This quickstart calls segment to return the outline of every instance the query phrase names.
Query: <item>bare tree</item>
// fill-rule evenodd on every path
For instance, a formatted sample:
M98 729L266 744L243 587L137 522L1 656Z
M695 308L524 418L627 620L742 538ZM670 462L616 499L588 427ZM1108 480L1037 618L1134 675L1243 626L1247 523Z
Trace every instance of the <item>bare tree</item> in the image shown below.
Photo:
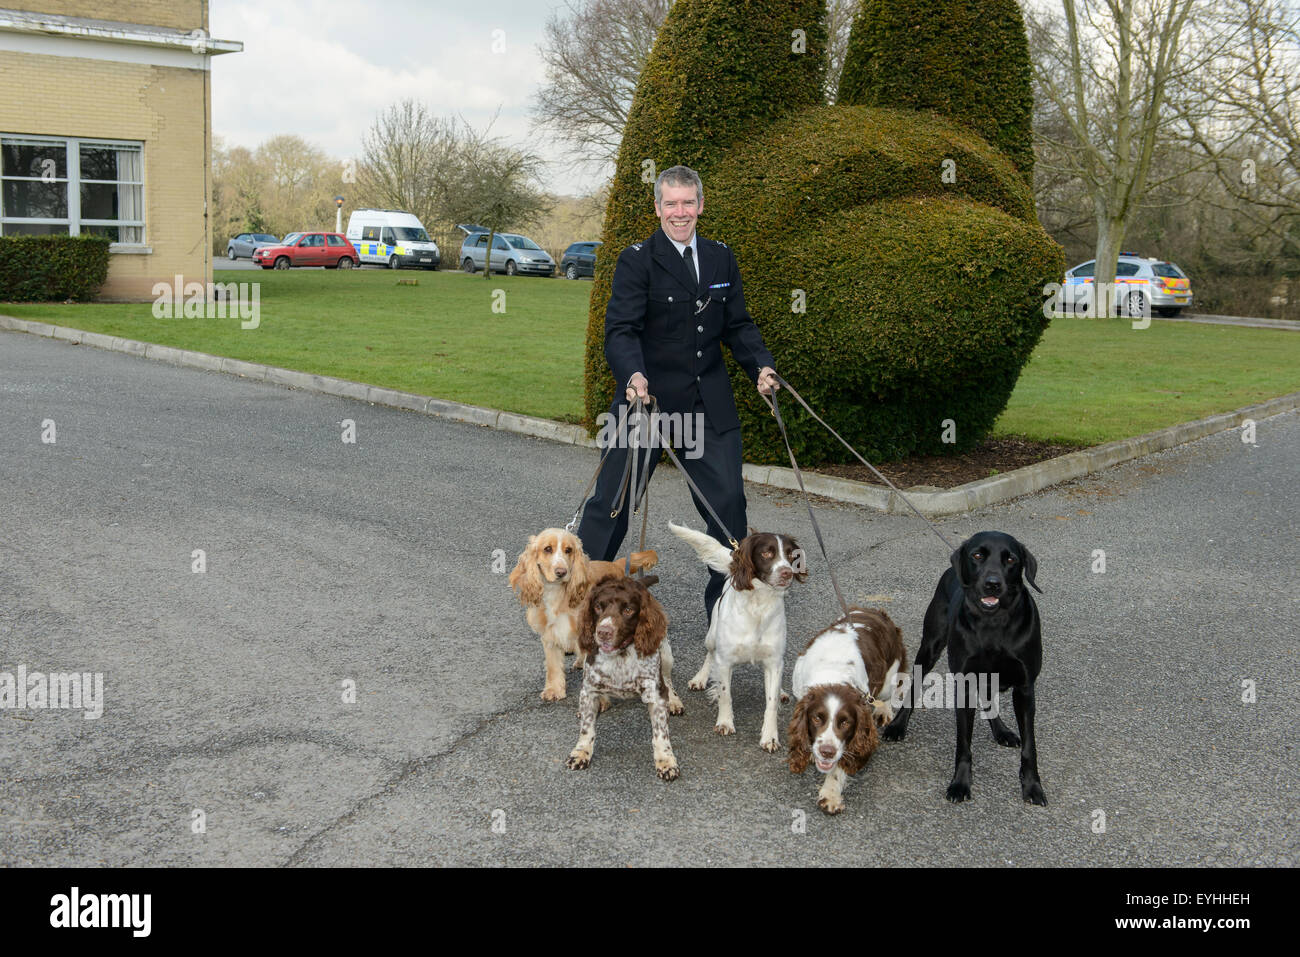
M545 26L545 41L538 47L546 69L546 80L534 103L534 123L547 129L586 162L602 166L615 163L636 85L663 22L672 7L672 0L567 0L564 8L552 14ZM827 5L828 65L826 76L826 95L829 102L836 90L851 26L861 0L829 0Z
M392 105L379 115L363 139L363 159L357 170L357 190L362 202L411 212L423 222L440 221L449 188L448 181L469 136L467 125L454 119L433 116L422 103L408 99Z
M478 223L490 230L484 270L485 279L491 277L490 259L492 244L496 233L505 229L526 227L551 209L548 197L539 183L547 165L540 156L524 147L514 146L491 135L491 124L481 132L465 127L469 137L461 144L460 157L456 175L445 180L447 191L443 208L451 220Z
M1285 0L1226 0L1215 7L1218 32L1233 39L1173 103L1186 126L1188 140L1198 154L1209 161L1237 211L1249 219L1258 238L1271 237L1293 269L1300 256L1300 11Z
M1043 172L1080 178L1087 192L1096 224L1095 280L1099 288L1111 289L1123 238L1148 192L1161 183L1149 178L1159 143L1170 138L1174 116L1166 101L1171 87L1202 67L1215 51L1204 45L1192 52L1184 42L1189 17L1202 0L1063 0L1061 16L1026 7L1034 58L1035 85L1052 122L1038 124L1034 133ZM1178 167L1169 176L1182 176L1187 170Z
M545 39L539 50L546 67L546 82L535 98L535 124L546 127L577 154L594 163L612 163L616 158L633 93L660 26L672 6L672 0L566 0L565 8L552 13L545 24Z

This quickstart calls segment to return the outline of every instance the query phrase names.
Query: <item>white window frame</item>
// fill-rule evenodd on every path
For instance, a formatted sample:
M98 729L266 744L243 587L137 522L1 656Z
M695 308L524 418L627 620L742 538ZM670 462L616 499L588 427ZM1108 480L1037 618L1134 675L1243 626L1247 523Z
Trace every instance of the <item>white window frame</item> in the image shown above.
M65 226L71 236L81 235L83 227L100 226L139 229L140 239L136 242L111 242L110 252L136 250L147 245L145 199L144 142L94 137L56 137L10 132L0 133L0 144L12 139L28 143L45 143L64 146L67 176L55 180L65 183L67 191L67 218L9 217L5 215L3 190L0 188L0 235L4 235L5 223ZM140 219L82 219L81 214L81 186L83 182L90 184L112 184L120 186L139 186L141 214ZM80 159L83 145L88 148L134 148L139 150L141 171L139 180L83 180L81 176ZM4 175L2 181L41 181L40 177Z

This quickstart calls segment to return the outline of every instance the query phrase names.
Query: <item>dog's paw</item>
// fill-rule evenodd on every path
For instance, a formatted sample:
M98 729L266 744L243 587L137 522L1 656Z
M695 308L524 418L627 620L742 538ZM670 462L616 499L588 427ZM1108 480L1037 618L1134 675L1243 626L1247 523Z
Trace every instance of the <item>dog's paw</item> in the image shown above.
M679 776L679 768L674 758L669 760L656 760L656 773L660 780L667 781L671 781L676 780Z
M555 688L547 687L541 692L540 697L545 701L554 701L566 698L566 690L563 688Z
M591 760L591 756L590 752L575 749L570 755L566 762L566 767L570 770L584 770L588 768Z
M598 699L598 714L602 714L611 707L611 699L606 695L600 695Z
M728 723L719 723L715 725L714 731L719 735L726 736L736 734L734 724Z
M779 699L782 704L788 703L791 699L790 693L783 688L780 693Z
M1048 802L1040 781L1036 780L1026 782L1022 782L1021 790L1024 801L1038 806L1046 806Z
M700 691L705 689L707 685L707 679L700 679L692 678L688 683L688 688L692 690Z
M946 793L946 799L952 803L959 803L967 801L971 799L971 788L969 782L955 779L950 784Z
M774 737L762 739L760 742L760 747L764 750L770 753L776 753L780 747L778 738L774 736Z
M672 716L679 716L685 713L684 704L678 695L674 692L670 697L667 707L668 713Z
M843 799L839 796L826 796L818 798L818 806L822 811L828 815L836 815L842 812L845 806Z
M879 734L881 739L887 741L900 741L904 739L906 734L906 725L893 722L880 729Z

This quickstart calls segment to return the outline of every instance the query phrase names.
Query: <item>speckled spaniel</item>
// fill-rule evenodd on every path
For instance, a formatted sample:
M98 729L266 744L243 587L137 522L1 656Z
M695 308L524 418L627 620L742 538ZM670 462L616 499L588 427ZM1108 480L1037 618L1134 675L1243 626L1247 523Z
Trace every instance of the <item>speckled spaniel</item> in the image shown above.
M578 702L579 738L568 759L567 767L573 771L589 767L594 749L596 720L601 696L608 694L624 697L634 694L649 706L655 766L659 778L668 782L679 777L678 765L669 740L668 715L685 711L671 684L672 655L667 636L667 619L660 604L638 579L607 579L592 588L578 624L578 645L588 655Z
M901 631L883 610L852 608L848 618L842 618L814 637L795 663L792 679L793 690L799 701L788 729L789 745L788 761L791 773L802 774L812 757L818 770L826 776L819 793L818 806L829 815L843 811L842 789L847 775L854 775L864 766L879 744L877 725L890 721L900 678L909 670Z

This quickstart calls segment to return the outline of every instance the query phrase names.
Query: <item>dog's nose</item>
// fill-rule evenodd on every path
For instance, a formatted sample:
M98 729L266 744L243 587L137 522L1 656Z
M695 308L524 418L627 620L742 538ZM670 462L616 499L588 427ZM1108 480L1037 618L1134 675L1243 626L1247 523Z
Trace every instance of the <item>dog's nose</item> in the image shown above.
M984 592L989 595L998 594L1002 589L1002 582L1000 578L996 576L991 576L985 580L984 587Z
M819 746L818 750L821 757L827 760L834 758L837 750L834 746L827 744Z
M555 568L555 573L557 578L562 578L566 575L568 571L568 567L560 565Z
M778 573L778 580L783 584L789 583L793 578L793 571L787 568L783 568Z

